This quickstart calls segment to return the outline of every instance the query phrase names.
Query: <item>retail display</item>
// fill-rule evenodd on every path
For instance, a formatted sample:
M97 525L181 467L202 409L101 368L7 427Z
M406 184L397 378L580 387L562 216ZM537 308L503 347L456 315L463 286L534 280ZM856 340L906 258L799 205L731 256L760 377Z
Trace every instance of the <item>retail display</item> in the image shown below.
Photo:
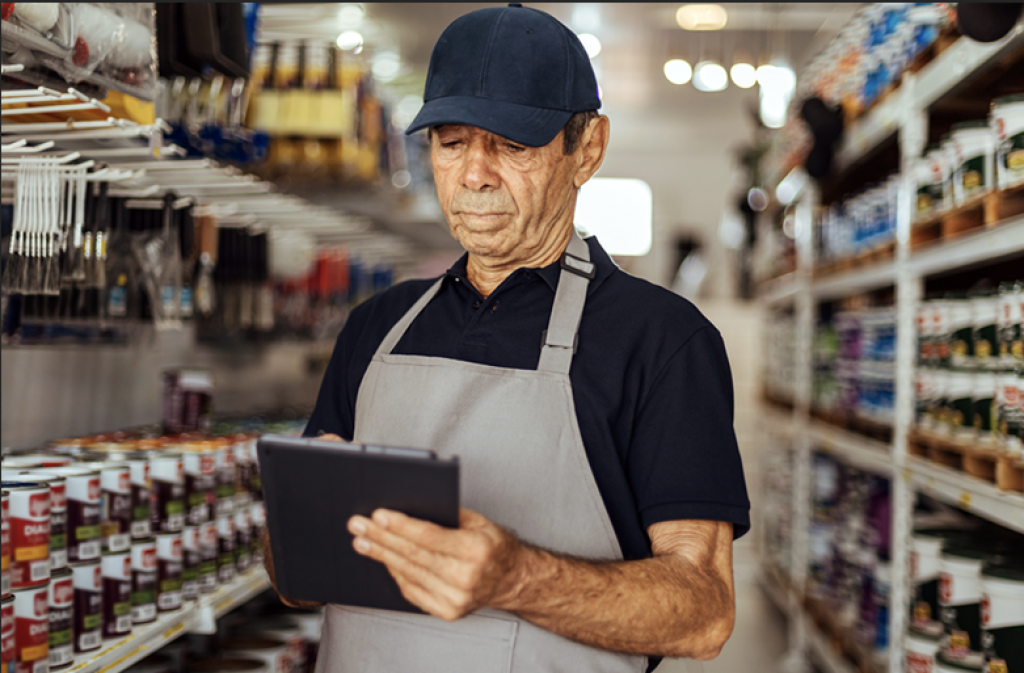
M865 252L892 244L895 240L899 185L901 177L897 172L883 182L866 186L860 193L850 196L840 202L834 203L821 214L819 225L817 258L824 264L855 257Z

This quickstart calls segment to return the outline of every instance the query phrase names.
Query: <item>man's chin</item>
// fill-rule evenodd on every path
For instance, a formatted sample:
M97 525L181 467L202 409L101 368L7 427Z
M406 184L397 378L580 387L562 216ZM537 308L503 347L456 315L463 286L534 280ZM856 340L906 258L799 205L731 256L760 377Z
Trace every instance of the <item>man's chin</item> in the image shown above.
M471 231L461 230L458 234L453 236L467 252L473 255L483 257L504 256L509 252L508 238L501 230L493 231Z

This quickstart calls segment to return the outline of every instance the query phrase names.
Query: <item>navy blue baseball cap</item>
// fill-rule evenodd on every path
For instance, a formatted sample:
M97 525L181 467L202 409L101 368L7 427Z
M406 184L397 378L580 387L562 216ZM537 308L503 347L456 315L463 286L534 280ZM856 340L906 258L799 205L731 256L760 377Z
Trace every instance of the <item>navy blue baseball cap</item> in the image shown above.
M508 6L477 10L455 20L442 33L432 52L424 93L424 105L405 133L410 134L425 128L446 124L470 125L481 128L523 145L537 147L550 144L574 113L600 109L601 104L594 72L584 48L575 34L550 14L514 3Z

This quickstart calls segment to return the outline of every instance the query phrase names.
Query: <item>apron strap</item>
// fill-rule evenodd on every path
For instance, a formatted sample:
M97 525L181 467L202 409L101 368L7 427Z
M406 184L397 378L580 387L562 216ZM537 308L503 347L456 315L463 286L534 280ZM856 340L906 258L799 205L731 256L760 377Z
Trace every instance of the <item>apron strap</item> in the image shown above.
M443 275L433 284L392 328L388 333L376 351L376 355L383 355L390 354L408 328L424 308L438 292L445 278Z
M548 327L543 336L543 345L537 371L549 371L568 375L576 347L578 330L585 302L588 285L595 273L595 266L590 261L589 247L574 229L566 250L561 259L561 272Z
M566 250L561 259L561 272L548 327L543 336L544 340L538 370L562 373L568 375L575 349L576 337L583 310L589 281L594 275L594 265L590 261L589 247L574 230ZM431 286L390 330L376 351L376 355L390 354L413 321L438 292L444 280L444 276Z

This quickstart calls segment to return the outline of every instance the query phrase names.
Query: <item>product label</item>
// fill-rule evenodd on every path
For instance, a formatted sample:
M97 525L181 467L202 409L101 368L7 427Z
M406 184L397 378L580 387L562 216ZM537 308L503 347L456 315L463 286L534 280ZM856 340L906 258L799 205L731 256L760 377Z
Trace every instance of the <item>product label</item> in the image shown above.
M115 285L109 289L107 308L107 314L111 317L124 317L127 312L127 288L122 286ZM118 279L118 281L122 280L127 281L123 273Z
M154 479L152 488L154 507L154 517L152 521L153 532L174 532L181 531L185 522L185 491L184 484L158 480Z
M68 516L68 558L71 563L89 561L99 558L101 551L101 492L99 475L88 477L69 477L67 482L68 492L67 512Z
M961 165L959 171L960 181L964 196L968 197L974 192L987 186L985 180L985 155L980 155L966 160Z
M132 629L131 611L132 607L132 581L113 578L103 577L103 609L104 613L103 626L103 635L108 638L121 636L129 634Z
M15 660L19 662L32 662L41 660L48 665L49 645L49 620L48 587L42 586L16 592L14 609L15 623Z
M150 486L150 467L148 461L130 461L131 499L132 514L131 535L133 539L141 539L151 536L151 519L154 518L152 498Z
M906 655L907 673L933 673L934 658L930 656L914 652L908 651Z
M48 489L41 492L29 492L19 491L11 493L9 508L10 519L9 528L11 553L10 580L12 589L43 583L49 578L50 493Z
M194 309L193 308L192 288L182 287L180 294L180 309L182 318L188 318L192 317Z

